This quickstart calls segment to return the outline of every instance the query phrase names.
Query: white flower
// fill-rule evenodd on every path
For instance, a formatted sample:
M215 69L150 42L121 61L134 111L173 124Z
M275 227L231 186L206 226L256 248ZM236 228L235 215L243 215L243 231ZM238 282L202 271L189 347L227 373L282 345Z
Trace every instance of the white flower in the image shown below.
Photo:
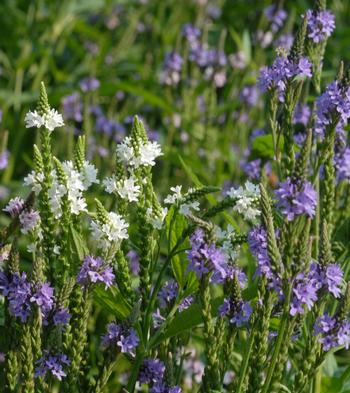
M92 237L96 240L99 248L109 248L112 243L120 243L124 239L128 239L128 234L127 229L129 225L121 216L113 212L108 213L109 219L109 223L102 224L98 221L91 221L90 228L92 233Z
M25 122L26 128L30 128L33 127L40 128L43 124L44 126L44 121L43 117L38 114L36 110L32 111L29 111L26 115L24 120Z
M148 222L152 225L154 229L158 229L158 230L162 229L163 223L166 216L168 212L168 209L166 208L162 208L160 215L157 215L157 216L153 214L153 210L152 208L148 208L146 212Z
M43 116L44 121L44 125L49 131L53 131L56 128L61 127L65 124L64 123L62 115L57 112L57 110L52 108L50 111Z
M53 108L47 113L42 116L36 111L30 111L26 114L25 119L26 128L37 127L35 128L39 128L44 125L49 131L53 131L55 128L60 127L64 125L63 117Z
M131 176L132 177L122 180L116 184L116 189L120 197L129 201L129 202L136 201L138 200L138 196L140 193L140 188L141 187L136 184L136 180L135 178Z
M100 182L97 178L97 172L98 172L95 166L87 161L85 161L81 172L81 175L84 188L86 191L93 183L97 184Z
M180 214L187 216L191 213L191 210L198 211L200 210L199 206L199 202L198 201L194 201L194 202L182 204L181 205L179 210Z
M71 213L77 215L82 211L86 211L87 205L82 192L85 188L83 181L83 177L74 167L73 163L70 161L65 161L62 165L65 172L67 176L67 182L68 198L70 205Z
M37 195L39 194L42 188L41 183L43 182L44 178L44 174L42 173L36 173L35 171L31 171L24 179L24 185L31 186L32 191Z
M116 191L117 188L116 179L113 175L112 177L106 178L102 181L102 183L104 187L106 192L110 194Z
M60 246L56 245L55 245L53 249L53 253L57 255L60 255Z
M118 145L116 149L117 156L117 160L122 163L126 164L130 164L132 160L135 156L134 150L131 144L131 140L130 137L125 137L123 141L119 144Z
M62 197L65 195L67 191L65 186L58 183L58 180L56 176L56 172L54 170L53 172L53 179L52 184L48 192L49 196L50 204L51 209L56 219L60 218L62 214L61 203Z
M140 146L140 156L136 158L139 159L139 163L140 165L149 166L154 166L155 164L155 160L157 157L162 155L161 148L159 144L155 141L151 142L152 141L148 141L147 143ZM137 159L136 162L138 161Z
M35 243L31 243L29 244L28 244L27 248L27 252L32 253L34 253L36 250L36 245Z
M245 190L242 186L237 189L232 188L228 191L227 195L232 198L237 199L233 210L243 215L245 219L249 220L253 220L260 215L260 211L256 207L259 200L260 194L259 188L255 185L248 181L245 184Z
M169 189L173 192L172 196L170 193L164 200L164 203L167 204L173 204L182 197L181 191L182 187L180 184L179 186L173 187L172 187Z

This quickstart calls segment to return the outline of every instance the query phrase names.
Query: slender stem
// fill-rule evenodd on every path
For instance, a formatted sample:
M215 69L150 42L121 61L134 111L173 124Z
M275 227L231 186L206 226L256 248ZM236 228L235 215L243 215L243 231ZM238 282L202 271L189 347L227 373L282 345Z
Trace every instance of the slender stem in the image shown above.
M237 388L236 393L241 393L242 389L244 385L245 379L247 373L249 362L252 352L252 350L254 342L254 335L253 330L250 335L250 336L247 349L245 355L240 371L239 380Z

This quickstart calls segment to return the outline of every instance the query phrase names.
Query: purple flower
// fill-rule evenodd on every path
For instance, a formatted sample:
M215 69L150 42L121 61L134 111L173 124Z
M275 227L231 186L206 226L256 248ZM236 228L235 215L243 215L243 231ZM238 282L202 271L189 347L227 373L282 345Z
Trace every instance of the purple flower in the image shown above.
M312 281L306 280L302 280L297 282L293 289L293 296L292 303L290 309L290 313L293 317L297 314L304 314L304 306L306 306L310 311L314 304L317 300L317 292L318 288Z
M305 126L306 127L310 117L311 113L310 108L305 104L298 104L295 109L293 115L293 121L292 119L293 124L301 124Z
M308 29L308 37L315 43L319 43L323 41L330 36L335 28L335 17L330 11L326 10L321 11L317 12L308 10L306 14Z
M259 94L259 92L256 86L245 86L242 90L239 97L241 101L249 107L253 107L256 106L258 100Z
M165 283L161 290L160 290L158 294L158 298L160 305L161 308L165 308L171 304L176 298L178 294L178 284L173 280L170 281Z
M140 268L139 263L139 259L138 255L135 250L130 250L127 254L128 260L129 258L129 263L131 271L134 275L138 275Z
M327 126L331 124L334 120L334 114L336 114L339 120L337 127L337 132L339 132L347 122L350 117L350 88L339 85L338 81L334 81L328 85L325 92L321 96L317 98L316 105L317 103L316 111L315 128L314 130L317 135L323 137Z
M21 225L21 231L24 235L25 234L34 230L38 224L40 220L40 217L38 212L32 209L27 209L29 210L22 210L22 211L19 216L19 220Z
M52 354L45 350L44 356L36 362L37 366L35 369L35 377L44 377L48 371L50 373L60 381L67 375L64 370L64 366L70 365L70 361L65 354Z
M250 180L259 180L261 176L261 169L262 161L261 159L257 159L250 161L246 161L248 160L244 159L240 161L240 165L242 169Z
M106 287L110 287L113 283L115 278L111 267L107 266L105 262L99 257L95 258L91 256L86 256L84 260L80 270L77 276L77 282L82 286L87 286L88 284L100 282L105 284Z
M350 148L348 147L347 147L341 151L336 153L335 158L334 160L337 173L337 177L339 181L344 180L350 181Z
M93 77L87 77L80 81L79 85L82 91L85 92L94 91L98 89L100 85L100 81Z
M318 317L314 326L315 334L326 334L332 331L334 328L336 324L336 319L329 316L330 315L326 313L320 317Z
M140 383L155 383L159 382L163 380L165 370L165 366L163 362L157 359L146 359L143 364L140 371L139 375L139 379Z
M134 351L139 343L139 338L133 328L128 327L120 325L112 321L107 327L107 332L102 338L102 345L107 348L113 346L118 347L119 351L123 353L127 353L134 356Z
M200 30L196 27L189 23L185 24L184 24L182 28L182 34L188 41L191 46L192 47L196 47L194 46L198 45L198 39L200 36Z
M0 272L0 290L5 297L7 298L9 306L9 312L12 316L21 318L21 322L26 322L31 312L31 303L30 299L32 295L32 285L27 280L26 274L22 272L22 275L15 273L9 279L5 274Z
M272 5L265 8L264 13L264 14L268 20L271 24L271 29L273 32L277 32L283 25L285 20L287 17L287 12L283 9L279 9L276 5Z
M64 325L68 324L69 321L71 317L71 315L66 308L60 308L56 310L53 317L53 321L56 326Z
M83 112L83 106L78 93L74 93L70 95L63 97L62 102L64 115L66 119L70 119L80 123L83 119L82 110Z
M20 197L16 197L12 199L11 199L7 205L3 210L4 211L10 214L11 217L15 217L20 214L20 213L23 209L25 205L25 201L21 198Z
M289 221L293 221L295 217L299 215L306 215L312 218L314 215L317 202L317 194L313 187L312 187L311 183L307 182L300 184L293 183L291 179L287 178L286 182L280 184L279 188L275 191L278 201L278 206L282 211Z
M278 48L282 48L288 51L291 49L293 42L294 38L292 34L289 33L281 35L278 39L277 38L274 42L274 45Z
M220 316L227 316L232 324L238 327L240 327L247 322L248 322L252 312L252 307L251 309L250 303L242 300L238 301L235 301L231 299L224 299L224 303L220 306L219 311Z
M335 317L331 317L327 314L325 314L316 320L314 327L315 334L320 336L319 340L322 345L322 347L325 352L331 349L339 346L343 346L348 350L350 343L350 323L346 320L338 321Z
M286 86L287 80L296 77L309 77L312 75L311 72L312 65L308 59L304 57L298 60L298 63L294 63L286 57L282 56L278 56L273 63L271 67L264 67L260 70L260 74L258 78L258 86L262 92L275 88L277 89L279 95L279 99L282 103L284 100L284 93Z
M42 283L44 284L38 284L38 286L36 287L34 292L30 299L31 302L37 304L37 305L40 309L43 315L44 316L49 315L48 314L52 309L54 305L54 291L52 287L47 283Z
M178 310L180 313L189 308L192 303L193 305L194 299L192 295L185 297L179 305Z
M329 292L333 294L336 298L340 297L341 293L341 289L340 287L342 282L343 276L343 272L340 266L336 264L330 264L326 266L326 268L324 282Z
M8 165L9 158L10 154L8 150L4 150L4 151L0 153L0 170L1 170L5 169Z
M163 66L163 70L160 76L161 83L168 85L177 85L180 80L180 74L183 64L183 60L180 54L176 52L171 52L166 55Z

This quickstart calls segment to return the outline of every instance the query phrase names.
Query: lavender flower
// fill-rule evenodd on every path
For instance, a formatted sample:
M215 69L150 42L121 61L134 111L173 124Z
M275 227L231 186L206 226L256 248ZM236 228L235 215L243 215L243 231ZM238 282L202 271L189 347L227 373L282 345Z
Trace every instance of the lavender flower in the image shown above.
M127 353L134 356L134 351L139 343L139 339L134 329L125 326L119 325L115 322L111 322L107 327L107 332L102 338L102 343L103 347L117 347L119 351L123 353Z
M294 182L289 178L287 178L286 182L280 184L279 188L275 191L278 201L278 205L282 212L287 218L290 221L294 220L295 217L299 215L306 215L309 217L313 217L315 213L315 210L317 202L317 194L310 182L306 182L302 184L298 184Z
M4 150L4 151L0 153L0 170L1 170L5 169L8 165L9 158L10 154L8 150Z
M52 309L54 305L54 291L52 287L47 283L42 283L44 284L39 284L35 289L33 294L30 299L31 302L37 304L44 316L48 314Z
M259 92L256 86L245 86L242 90L239 97L241 101L249 107L253 107L256 106L258 100L259 94Z
M165 366L163 362L157 359L146 359L144 362L139 374L139 379L140 383L157 383L163 380L164 375L165 371Z
M128 256L131 271L134 275L138 275L140 268L139 263L139 259L138 255L135 250L130 250L127 254L127 258Z
M77 276L77 282L82 286L86 286L92 283L100 282L105 284L106 288L111 286L113 284L115 277L111 267L107 266L105 262L99 257L95 258L91 256L86 256L84 260L80 270Z
M274 42L275 47L280 48L282 48L288 52L291 48L293 44L294 38L292 34L288 33L286 34L284 34L277 38Z
M68 366L70 363L70 361L65 354L52 354L46 350L43 357L36 362L37 366L35 369L35 377L43 377L49 372L56 378L60 381L67 375L64 370L64 366Z
M222 282L226 278L228 268L226 256L224 252L217 248L215 244L208 244L205 239L203 230L197 229L191 237L190 240L191 249L188 253L189 264L188 269L190 271L194 271L199 279L201 279L203 275L212 272L211 282L216 283Z
M25 204L25 202L22 198L18 197L14 197L16 198L11 199L7 205L7 206L2 210L10 214L11 217L15 217L20 214L20 213L23 209Z
M165 283L163 287L161 289L158 294L158 298L160 305L161 308L165 308L173 302L176 298L178 294L178 284L173 280L170 281Z
M295 109L293 114L293 118L292 120L293 124L301 124L305 126L306 127L310 117L311 113L311 111L307 104L298 104Z
M340 152L337 152L334 159L337 175L337 177L338 181L345 180L350 181L350 148L346 147L345 149Z
M260 74L258 78L258 86L262 92L276 88L279 94L279 99L282 103L284 100L284 93L286 86L286 81L298 77L312 77L312 65L310 61L305 57L299 59L297 63L295 63L287 57L282 56L278 56L273 63L271 67L264 67L260 70Z
M350 344L350 323L346 320L338 321L335 317L331 317L327 314L324 314L316 320L314 327L315 334L319 336L319 340L322 345L323 351L327 352L331 349L340 346L345 346L346 349L348 349Z
M330 264L326 266L326 269L324 273L324 283L330 293L332 293L334 297L338 298L341 294L341 290L340 287L342 282L343 276L343 272L340 266L336 264Z
M66 308L60 308L56 310L53 317L53 321L56 326L67 325L71 317L71 315Z
M271 5L264 10L264 14L268 20L271 24L271 29L273 32L277 32L283 25L285 20L287 17L287 12L283 9L278 8L276 5Z
M299 280L293 289L293 297L291 306L290 313L293 317L297 314L304 314L305 310L303 309L305 305L310 311L317 300L317 292L319 288L315 284L312 280L311 282L307 279L304 280L304 276L301 274Z
M252 307L251 309L250 303L242 300L238 301L235 301L231 299L224 299L224 303L220 306L219 311L220 316L227 316L232 324L238 327L242 326L247 322L248 322L252 312Z
M199 44L198 38L200 37L200 30L196 27L189 23L185 24L184 24L182 28L182 34L187 40L192 48L195 47Z
M23 234L27 234L29 232L33 231L37 226L40 220L40 217L38 212L32 209L28 209L30 210L24 210L20 213L19 218L19 219L21 226L21 231Z
M82 91L85 92L94 91L98 89L100 85L100 81L93 77L88 77L81 80L79 84Z
M179 305L178 310L180 313L189 308L192 303L193 305L194 299L192 295L185 297Z
M334 81L328 85L325 92L317 99L316 104L317 104L316 111L315 128L314 130L317 135L323 137L325 132L326 127L334 122L341 129L347 122L350 117L350 88L342 86L336 81ZM336 123L334 117L336 114Z
M70 95L63 97L62 102L64 115L66 119L74 120L75 121L80 123L83 119L82 110L83 112L83 107L78 93L74 93Z
M308 10L306 14L307 21L308 27L308 36L315 44L319 43L323 41L330 36L335 28L335 17L330 11L326 10L321 11L317 12L316 11Z
M161 83L165 84L170 86L179 84L180 78L180 73L182 68L183 62L181 55L176 52L172 52L167 54L163 66L163 71L161 72L160 79Z

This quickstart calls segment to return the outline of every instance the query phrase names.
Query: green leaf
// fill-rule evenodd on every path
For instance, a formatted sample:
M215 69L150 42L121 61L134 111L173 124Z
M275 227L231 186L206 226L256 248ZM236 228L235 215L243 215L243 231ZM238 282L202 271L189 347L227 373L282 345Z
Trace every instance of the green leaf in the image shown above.
M187 221L185 217L179 214L177 214L174 207L171 207L167 215L166 220L166 231L167 239L170 244L171 250L176 244L181 237L184 230L187 226ZM173 272L176 279L181 288L185 285L186 278L187 262L181 256L181 254L176 254L178 255L173 256L171 262ZM170 232L170 239L169 236L169 230Z
M131 310L131 306L123 297L120 292L116 287L112 287L107 290L100 286L95 288L94 293L94 298L97 303L106 310L110 313L114 315L119 319L123 320L130 314Z
M267 134L269 135L264 135L256 137L253 143L251 156L255 158L264 158L269 159L274 157L274 152L273 139L271 134ZM279 144L278 148L281 150L283 147L283 136L281 136L279 140Z
M76 231L72 224L69 227L69 237L68 239L72 253L77 255L77 258L81 261L83 260L85 256L89 254L89 251L87 246L84 240L81 236L78 231Z
M157 346L161 342L166 339L182 334L198 325L202 324L202 315L201 306L198 304L194 304L186 310L180 313L178 313L162 335L153 343L153 346ZM218 297L212 301L211 305L212 309L212 315L215 316L217 315L219 306L223 303L223 297Z

